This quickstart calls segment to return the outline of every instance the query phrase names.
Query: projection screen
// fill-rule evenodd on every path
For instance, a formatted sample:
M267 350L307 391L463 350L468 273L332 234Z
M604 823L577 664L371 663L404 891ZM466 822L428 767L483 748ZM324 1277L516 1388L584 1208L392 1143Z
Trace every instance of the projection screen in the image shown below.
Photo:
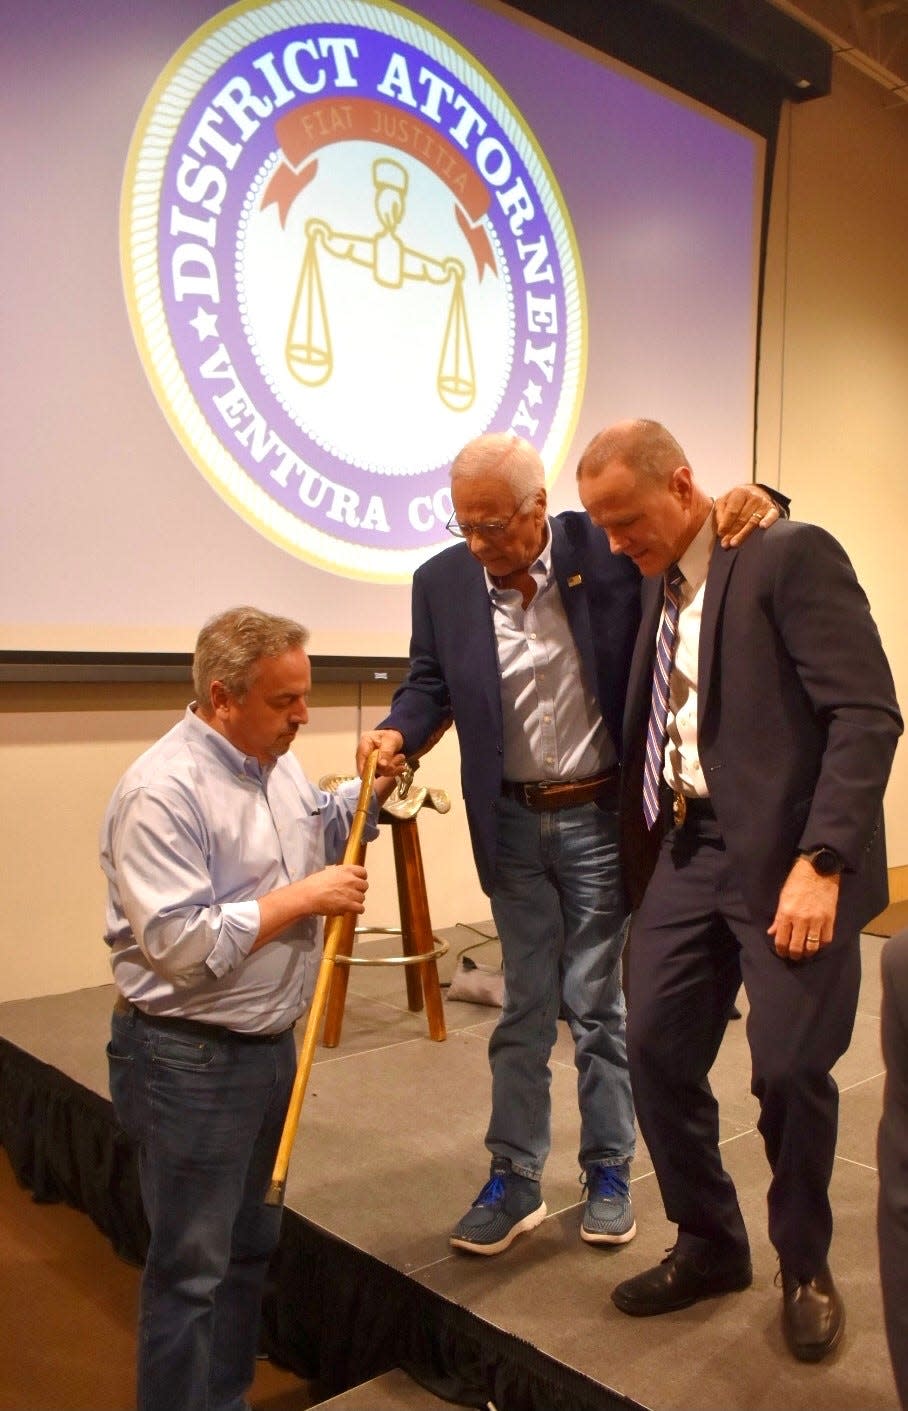
M672 427L704 481L716 489L751 478L763 139L502 4L425 0L415 7L361 0L248 0L227 8L199 0L132 0L131 5L46 3L9 12L2 55L8 192L3 230L8 352L1 646L35 651L186 652L210 612L246 601L309 623L314 652L346 656L407 654L410 579L417 564L449 543L447 469L460 445L482 431L511 429L535 442L547 466L552 507L575 505L574 470L580 450L599 427L622 416L652 415Z

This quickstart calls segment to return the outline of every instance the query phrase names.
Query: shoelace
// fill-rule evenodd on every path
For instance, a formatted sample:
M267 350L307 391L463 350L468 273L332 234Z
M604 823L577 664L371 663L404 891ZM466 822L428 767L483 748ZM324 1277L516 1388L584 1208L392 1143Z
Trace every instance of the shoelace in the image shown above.
M505 1176L501 1173L495 1173L482 1189L473 1204L475 1206L489 1205L497 1203L504 1198L506 1190Z
M594 1168L590 1174L585 1173L582 1184L586 1187L589 1199L604 1200L615 1198L626 1198L628 1194L628 1185L615 1166L601 1165Z

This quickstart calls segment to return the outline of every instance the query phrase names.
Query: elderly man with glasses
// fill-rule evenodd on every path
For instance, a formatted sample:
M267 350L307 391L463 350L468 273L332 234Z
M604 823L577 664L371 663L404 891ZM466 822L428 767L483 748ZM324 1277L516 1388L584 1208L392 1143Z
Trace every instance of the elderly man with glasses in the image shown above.
M494 1256L546 1217L540 1178L550 1146L550 1055L561 1010L574 1037L581 1127L579 1158L586 1198L580 1235L589 1243L620 1245L632 1240L636 1229L629 1187L636 1126L627 1065L621 963L627 921L618 864L618 753L628 672L639 620L640 576L632 562L612 553L585 513L574 510L548 517L543 465L530 442L495 432L470 441L452 464L450 532L465 541L431 558L413 577L410 674L395 694L389 716L359 742L360 769L371 749L379 748L379 773L396 773L453 719L460 740L462 784L475 860L501 942L505 980L504 1009L491 1038L492 1112L485 1141L492 1158L489 1179L450 1237L454 1248ZM728 544L779 515L764 491L750 485L732 491L717 507L718 532Z

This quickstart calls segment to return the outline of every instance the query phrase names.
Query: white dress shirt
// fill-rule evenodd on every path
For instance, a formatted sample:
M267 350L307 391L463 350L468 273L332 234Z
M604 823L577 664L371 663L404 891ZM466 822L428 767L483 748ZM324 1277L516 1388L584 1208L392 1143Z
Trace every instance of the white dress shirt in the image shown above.
M504 741L503 776L510 782L562 782L592 777L613 768L617 758L591 683L586 680L578 649L571 631L552 566L550 526L547 521L545 546L528 570L537 587L531 602L524 609L520 590L498 588L489 574L485 574L492 610L500 673Z

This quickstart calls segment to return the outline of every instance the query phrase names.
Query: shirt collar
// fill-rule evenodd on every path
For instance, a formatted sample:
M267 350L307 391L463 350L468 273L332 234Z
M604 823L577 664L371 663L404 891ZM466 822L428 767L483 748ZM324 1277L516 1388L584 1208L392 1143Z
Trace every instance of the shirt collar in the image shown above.
M706 580L710 561L717 537L713 512L709 513L700 529L678 561L678 565L683 575L691 595L695 595Z
M227 767L232 774L245 776L259 782L264 782L274 767L274 762L264 765L255 758L238 749L222 734L216 730L197 714L197 702L193 702L187 707L184 719L187 730L192 738L196 739L200 745Z
M540 587L548 582L552 576L552 537L550 520L546 516L545 527L545 540L537 558L528 565L527 571L535 580ZM487 592L494 601L503 593L514 589L503 589L496 585L493 579L487 570L483 569Z

